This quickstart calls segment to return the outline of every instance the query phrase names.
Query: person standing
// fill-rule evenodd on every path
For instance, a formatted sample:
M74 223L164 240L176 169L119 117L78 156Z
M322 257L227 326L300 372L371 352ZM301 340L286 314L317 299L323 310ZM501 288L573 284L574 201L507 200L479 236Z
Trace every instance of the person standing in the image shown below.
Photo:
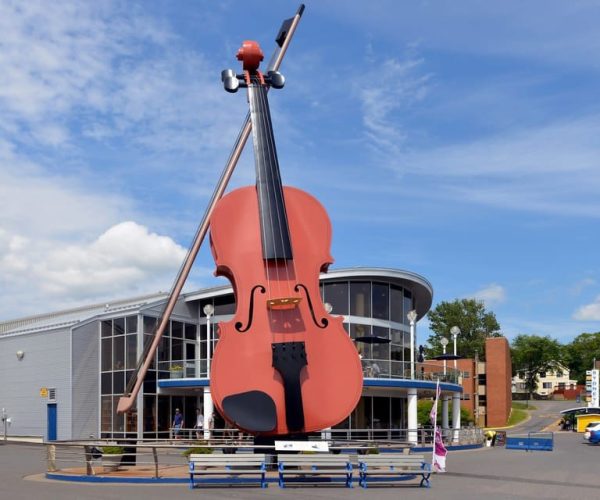
M180 433L183 426L183 417L181 413L180 412L179 408L176 408L172 426L173 430L173 435L175 439L179 439L180 437Z
M198 440L202 439L203 437L204 419L204 417L200 408L196 408L196 423L195 427L196 431L196 436Z

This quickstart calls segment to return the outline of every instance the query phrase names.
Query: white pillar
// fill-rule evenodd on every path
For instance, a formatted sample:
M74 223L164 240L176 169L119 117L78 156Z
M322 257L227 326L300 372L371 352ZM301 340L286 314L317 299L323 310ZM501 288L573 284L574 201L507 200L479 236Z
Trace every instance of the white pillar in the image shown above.
M211 435L210 434L210 424L214 408L213 402L209 386L205 386L203 394L203 415L204 419L203 423L204 431L204 439L210 439Z
M461 426L461 418L460 409L461 405L460 398L460 393L454 393L452 397L452 422L454 431L453 434L453 441L458 443L459 439L459 433Z
M408 420L408 442L416 445L418 442L418 434L417 429L418 425L417 412L417 388L409 388L407 394L408 406L407 404Z
M442 403L442 432L444 436L448 432L449 426L449 403L450 397L448 396L443 396Z

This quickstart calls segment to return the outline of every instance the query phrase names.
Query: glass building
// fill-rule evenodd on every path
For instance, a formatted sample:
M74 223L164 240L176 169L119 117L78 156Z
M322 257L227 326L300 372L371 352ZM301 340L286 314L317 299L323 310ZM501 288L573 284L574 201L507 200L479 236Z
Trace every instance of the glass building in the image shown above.
M71 384L52 383L52 377L37 375L33 365L28 376L34 387L58 385L58 400L51 404L59 405L57 439L83 438L93 435L105 438L168 438L175 409L179 407L184 417L184 427L194 427L197 407L206 410L210 383L207 372L208 355L213 352L218 340L218 322L232 320L236 311L232 287L218 287L181 295L158 348L133 410L125 416L116 413L117 404L135 370L140 355L152 340L152 333L166 301L166 294L161 294L58 313L37 316L0 324L0 352L18 337L23 351L36 350L30 342L43 338L61 342L64 334L70 354L65 362ZM331 271L321 276L320 288L323 302L331 305L331 314L343 317L343 325L355 344L362 361L364 379L363 396L350 416L336 427L343 429L405 429L411 427L410 413L414 411L416 420L416 394L434 390L434 383L419 378L419 370L411 372L411 329L407 316L409 311L416 310L417 320L423 317L431 307L433 290L429 282L419 275L402 270L371 268L352 268ZM447 394L460 394L461 388L448 373L441 388ZM208 303L213 306L213 315L208 319L203 311ZM223 427L224 423L217 414L215 428ZM415 398L414 410L408 409L410 396ZM38 424L45 425L42 407ZM12 395L6 394L3 405L7 406Z

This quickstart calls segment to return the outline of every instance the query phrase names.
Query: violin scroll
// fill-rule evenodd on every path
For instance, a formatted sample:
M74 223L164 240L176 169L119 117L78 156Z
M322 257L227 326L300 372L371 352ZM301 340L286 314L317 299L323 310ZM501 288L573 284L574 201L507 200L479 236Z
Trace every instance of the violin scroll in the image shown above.
M236 74L234 70L230 69L222 70L221 77L224 87L227 92L234 93L241 87L248 87L252 81L252 76L257 76L261 85L268 86L278 89L284 88L285 78L279 71L268 71L266 76L261 73L258 68L264 57L259 45L254 41L244 41L237 54L237 59L243 62L243 74Z

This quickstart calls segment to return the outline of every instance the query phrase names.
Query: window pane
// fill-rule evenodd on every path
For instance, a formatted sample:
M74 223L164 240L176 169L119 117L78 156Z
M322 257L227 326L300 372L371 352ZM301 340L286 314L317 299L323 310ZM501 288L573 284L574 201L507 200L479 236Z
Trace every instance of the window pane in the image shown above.
M389 320L389 286L386 284L378 283L374 283L373 286L372 300L373 306L373 318Z
M183 343L182 339L177 339L173 338L172 341L172 355L171 360L175 362L180 362L183 358Z
M350 326L350 335L353 340L359 337L371 336L371 325L367 325L352 323Z
M148 432L152 432L156 431L156 396L144 396L144 408L143 419L144 433Z
M104 337L108 337L112 335L112 321L110 320L103 320L101 323L101 336Z
M185 338L189 340L196 340L196 325L187 323L184 325L185 329Z
M112 394L112 377L111 373L102 373L101 378L101 393L104 394Z
M143 320L144 326L144 332L147 333L151 334L153 333L156 326L157 319L152 317L144 316Z
M214 298L214 315L227 315L235 313L235 303L233 295L226 295L224 296L218 296Z
M137 316L130 316L126 318L126 332L129 333L136 333L137 331L137 326L138 320Z
M176 321L172 321L171 324L171 336L179 338L183 338L183 324L180 322Z
M409 311L403 311L403 290L399 287L391 286L390 291L391 317L391 321L402 323L404 321L404 317Z
M114 363L113 368L115 370L123 370L125 367L125 345L123 336L114 337L113 354Z
M325 298L325 302L330 304L332 307L332 313L339 315L348 315L348 282L342 282L340 283L326 283L324 286Z
M101 399L101 432L110 432L112 429L112 396L103 396Z
M101 358L102 356L101 365L102 371L108 371L112 369L112 359L113 361L112 352L112 338L104 338L101 342L101 349L102 347Z
M123 318L115 318L113 321L113 325L114 335L123 335L125 332L125 319Z
M403 299L404 307L404 311L407 313L403 315L402 321L406 324L407 324L409 323L407 318L406 315L409 311L414 309L414 307L412 299L412 294L409 290L404 290L404 295Z
M350 314L356 316L371 317L371 282L350 282Z
M135 334L126 335L127 363L126 369L131 369L136 367L137 359L137 335Z
M124 392L125 387L124 382L124 373L123 371L113 372L113 393L115 394L122 395Z

